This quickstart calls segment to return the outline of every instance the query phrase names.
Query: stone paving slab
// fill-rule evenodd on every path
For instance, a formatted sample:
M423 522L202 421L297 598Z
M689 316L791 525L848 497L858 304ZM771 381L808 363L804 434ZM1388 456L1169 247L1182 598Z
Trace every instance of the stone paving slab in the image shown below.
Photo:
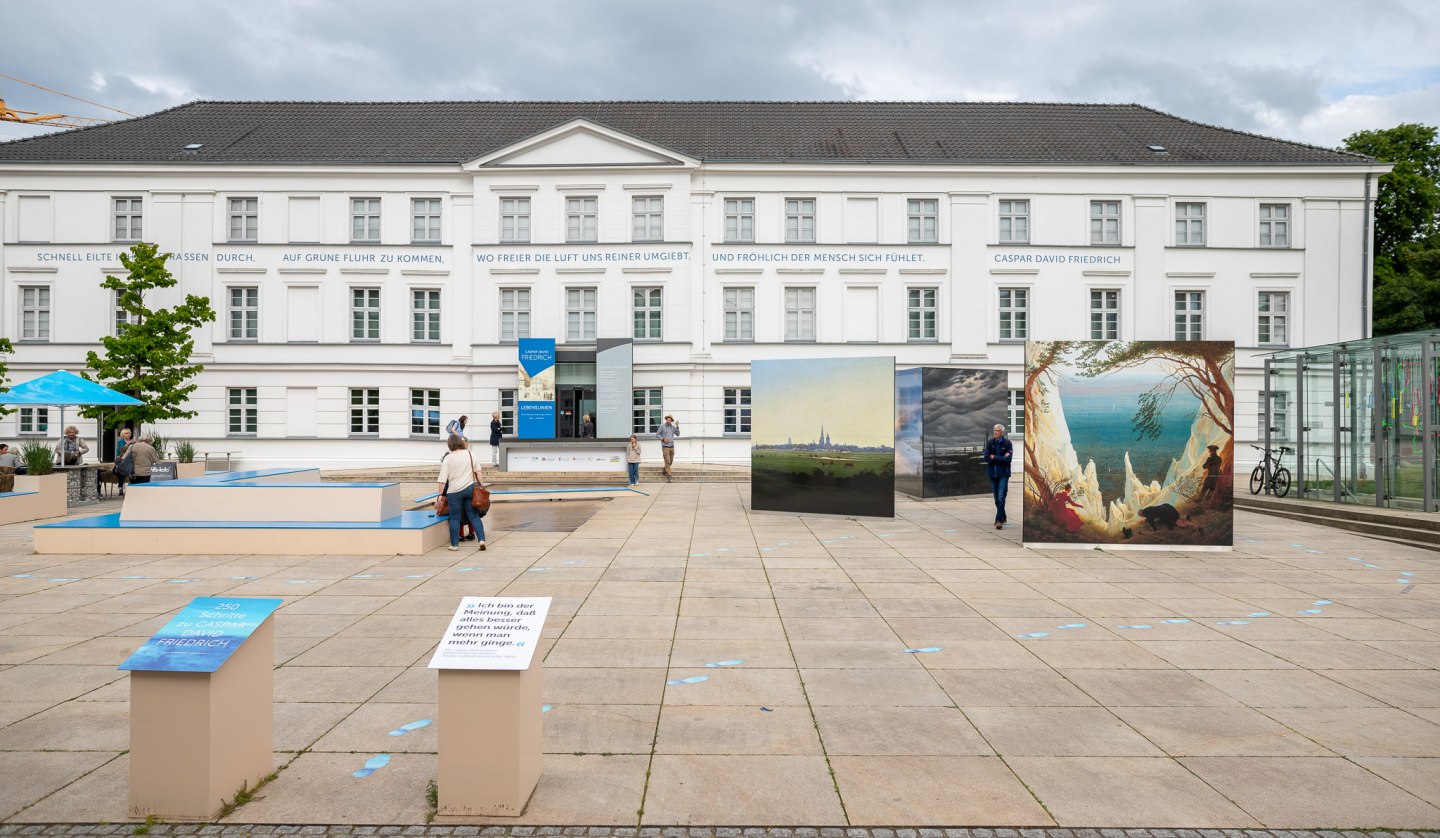
M587 838L1270 838L1357 838L1362 832L1282 832L1289 827L1428 829L1402 838L1440 835L1440 553L1239 511L1234 552L1190 554L1023 549L1017 529L992 530L989 499L898 500L895 520L749 513L746 484L675 484L575 510L545 513L567 530L547 533L489 518L489 550L406 557L34 556L25 524L0 528L0 836L38 834L540 836ZM193 596L263 592L286 598L276 617L276 779L216 825L137 824L126 817L129 677L113 667ZM523 816L425 824L439 738L434 673L424 666L460 595L547 595L555 598L543 635L546 773ZM351 773L380 752L392 761L363 780ZM425 719L432 722L395 738L389 732Z

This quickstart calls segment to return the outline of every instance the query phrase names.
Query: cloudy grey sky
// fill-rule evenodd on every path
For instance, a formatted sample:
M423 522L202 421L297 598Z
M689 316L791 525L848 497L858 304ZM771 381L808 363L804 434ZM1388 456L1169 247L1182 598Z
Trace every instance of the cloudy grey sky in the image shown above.
M533 0L503 3L444 0L262 0L255 3L137 0L119 4L94 0L0 0L5 37L0 72L139 115L197 99L931 99L1139 103L1204 122L1333 147L1354 130L1417 122L1440 124L1440 6L1435 0L1106 0L997 3L992 0L730 0L710 3L625 0ZM96 116L109 112L0 78L0 96L14 109ZM0 139L35 135L39 129L0 122Z

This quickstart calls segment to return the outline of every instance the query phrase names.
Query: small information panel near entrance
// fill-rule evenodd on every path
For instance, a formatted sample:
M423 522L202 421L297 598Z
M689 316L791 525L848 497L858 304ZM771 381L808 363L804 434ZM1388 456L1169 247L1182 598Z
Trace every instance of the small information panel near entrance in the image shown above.
M172 481L176 479L177 465L175 462L157 462L152 465L151 470L151 482L155 482Z
M432 669L511 670L528 670L552 600L548 597L504 597L482 598L466 597L462 601L429 664Z
M234 654L251 634L283 603L282 599L228 597L197 597L120 665L117 669L166 672L215 672Z

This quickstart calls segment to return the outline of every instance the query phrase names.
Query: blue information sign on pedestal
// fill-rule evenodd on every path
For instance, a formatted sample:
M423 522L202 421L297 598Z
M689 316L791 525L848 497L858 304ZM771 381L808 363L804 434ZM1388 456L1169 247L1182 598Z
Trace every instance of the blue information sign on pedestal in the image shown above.
M555 382L556 344L554 339L523 338L518 341L519 383L517 398L516 437L523 439L546 439L555 437Z
M283 603L283 599L227 597L197 597L117 668L123 670L187 672L215 672L267 618Z

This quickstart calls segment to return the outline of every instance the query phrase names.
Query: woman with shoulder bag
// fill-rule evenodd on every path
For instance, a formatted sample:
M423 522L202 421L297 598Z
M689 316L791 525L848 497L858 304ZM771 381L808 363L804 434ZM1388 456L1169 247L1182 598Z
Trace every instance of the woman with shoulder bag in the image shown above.
M480 512L472 504L473 489L479 487L483 493L483 483L471 453L460 436L452 434L447 443L449 451L442 461L437 483L436 514L441 514L448 505L450 542L449 551L459 550L459 535L462 521L468 520L478 540L478 549L484 551L486 547L483 525Z

